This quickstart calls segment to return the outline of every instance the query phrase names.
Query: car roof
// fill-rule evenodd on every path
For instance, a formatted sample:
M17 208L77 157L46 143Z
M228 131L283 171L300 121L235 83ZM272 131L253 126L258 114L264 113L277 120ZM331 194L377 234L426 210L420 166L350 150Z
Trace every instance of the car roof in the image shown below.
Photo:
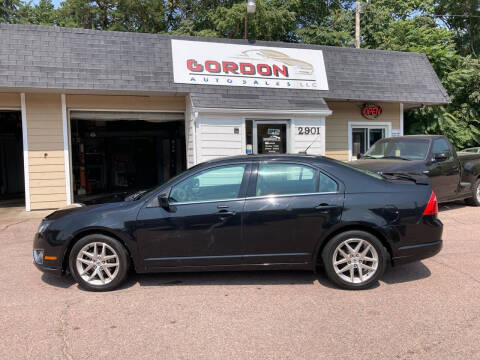
M225 157L220 158L207 161L202 164L212 164L233 162L250 161L294 161L303 162L322 161L327 162L331 159L325 157L316 155L296 154L258 154L254 155L244 155Z

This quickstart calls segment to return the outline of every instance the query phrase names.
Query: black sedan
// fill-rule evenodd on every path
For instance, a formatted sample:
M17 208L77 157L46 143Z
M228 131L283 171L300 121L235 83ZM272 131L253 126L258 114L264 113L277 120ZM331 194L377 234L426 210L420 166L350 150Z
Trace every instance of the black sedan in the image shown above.
M272 156L246 156L227 158L199 164L151 191L136 194L120 202L59 210L46 217L40 225L34 241L34 263L42 272L68 273L85 289L97 291L114 289L126 279L128 268L133 267L137 273L220 270L311 269L324 268L329 278L339 286L350 289L368 288L381 277L388 263L395 265L430 257L439 252L442 246L442 224L437 218L438 207L435 195L427 183L408 177L384 177L328 158L302 155L276 155Z

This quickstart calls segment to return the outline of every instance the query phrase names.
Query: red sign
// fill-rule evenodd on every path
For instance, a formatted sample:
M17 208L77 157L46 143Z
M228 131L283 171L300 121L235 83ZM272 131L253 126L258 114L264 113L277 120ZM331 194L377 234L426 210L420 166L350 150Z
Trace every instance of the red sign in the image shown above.
M362 114L365 118L370 119L374 119L378 118L381 114L382 113L382 109L380 106L373 104L364 104L362 108Z

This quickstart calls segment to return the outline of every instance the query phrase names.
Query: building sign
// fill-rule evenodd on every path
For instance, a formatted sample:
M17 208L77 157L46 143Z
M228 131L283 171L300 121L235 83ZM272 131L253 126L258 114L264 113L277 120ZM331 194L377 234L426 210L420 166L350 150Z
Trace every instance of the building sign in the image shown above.
M370 119L374 119L378 118L381 114L382 113L382 109L379 105L371 104L363 104L362 109L362 114L365 118Z
M322 51L307 49L266 47L245 45L177 40L171 39L174 83L182 83L204 85L215 85L249 87L284 88L314 90L328 90L328 85Z

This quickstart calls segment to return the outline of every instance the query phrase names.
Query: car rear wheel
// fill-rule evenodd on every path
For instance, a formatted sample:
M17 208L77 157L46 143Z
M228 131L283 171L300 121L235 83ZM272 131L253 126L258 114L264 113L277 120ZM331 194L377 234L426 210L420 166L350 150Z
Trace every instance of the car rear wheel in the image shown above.
M322 259L327 275L331 281L343 288L350 289L364 289L369 287L376 283L383 274L385 270L388 254L384 246L376 237L369 233L355 230L356 231L348 231L337 235L329 241L323 250L322 255Z
M477 179L473 187L472 192L472 198L469 198L465 200L468 205L476 206L480 206L480 179Z
M129 265L129 259L126 250L122 244L117 240L107 236L98 234L93 234L80 239L73 247L70 253L69 262L71 274L81 287L90 291L105 291L114 289L122 283L126 278Z

